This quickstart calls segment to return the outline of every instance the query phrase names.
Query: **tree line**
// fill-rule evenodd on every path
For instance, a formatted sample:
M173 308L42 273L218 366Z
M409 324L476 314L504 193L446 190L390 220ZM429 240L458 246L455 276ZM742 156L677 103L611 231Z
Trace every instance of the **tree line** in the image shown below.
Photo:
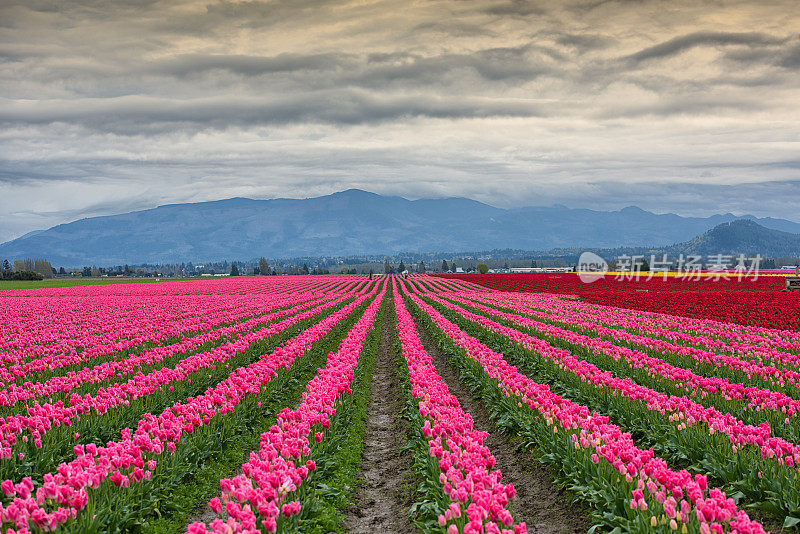
M23 260L14 260L13 266L7 259L2 262L2 271L0 274L0 279L7 280L40 280L54 277L55 272L49 261L42 259L27 258Z

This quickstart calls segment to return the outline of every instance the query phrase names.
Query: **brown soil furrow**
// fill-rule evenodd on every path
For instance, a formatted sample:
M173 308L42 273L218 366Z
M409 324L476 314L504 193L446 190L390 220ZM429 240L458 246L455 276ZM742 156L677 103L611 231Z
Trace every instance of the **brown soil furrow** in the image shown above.
M457 372L436 348L430 337L423 328L418 326L417 330L427 351L433 359L437 371L449 388L450 393L456 396L463 410L471 415L476 430L489 432L484 442L496 459L496 468L501 470L504 483L512 482L518 493L512 504L512 511L515 521L526 521L529 533L560 534L574 534L585 533L593 525L587 510L583 505L572 503L572 497L563 489L554 484L552 470L535 459L532 454L517 452L513 440L494 426L482 401L475 399L469 390L460 380Z
M357 534L369 534L380 532L404 534L415 532L408 519L409 502L404 490L408 469L402 457L400 449L404 443L403 428L400 418L401 396L393 353L394 325L390 314L394 312L390 307L384 315L379 349L372 379L368 417L365 431L362 462L364 484L359 489L345 522L350 532Z

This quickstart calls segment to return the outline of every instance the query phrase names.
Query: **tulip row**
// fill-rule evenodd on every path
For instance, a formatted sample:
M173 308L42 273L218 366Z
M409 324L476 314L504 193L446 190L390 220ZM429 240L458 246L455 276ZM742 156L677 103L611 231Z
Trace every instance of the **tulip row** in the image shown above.
M46 299L16 298L4 298L7 323L6 337L10 338L2 355L6 365L0 368L0 381L8 383L38 380L76 370L91 362L100 362L111 359L116 355L124 357L142 347L157 345L196 332L201 332L263 312L264 308L264 295L242 296L226 295L212 298L176 297L109 297L101 299L68 299L61 296ZM36 314L37 320L31 320L30 313ZM312 296L321 294L312 290Z
M480 315L471 315L501 319L501 325L526 331L564 348L568 348L606 369L612 368L617 376L629 376L639 383L650 382L660 391L667 391L675 395L697 397L699 402L705 405L723 405L729 411L736 411L738 416L758 425L766 418L780 429L780 435L796 439L800 434L800 402L782 393L752 386L747 387L724 378L700 376L689 370L671 365L662 360L633 349L618 346L608 341L584 335L573 331L479 304L478 302L451 296L450 301L460 303L467 310L475 310ZM432 297L438 302L452 309L460 311L458 307L436 297ZM494 330L492 321L482 325ZM577 326L581 324L581 320L575 320Z
M547 292L580 295L581 299L595 304L710 320L773 329L800 331L800 316L796 312L800 303L800 294L781 294L784 284L784 276L759 276L756 281L751 278L738 281L735 275L729 280L715 280L712 276L696 281L670 277L664 280L659 275L648 281L646 275L637 280L616 280L613 275L589 284L584 283L576 274L570 273L519 274L445 275L448 281L467 280L495 290L521 292Z
M66 396L74 394L83 395L87 393L86 385L95 385L94 390L100 385L106 385L132 373L156 370L161 362L177 362L173 357L183 354L188 355L202 348L211 348L216 344L234 339L246 331L250 331L281 318L290 316L311 305L317 305L333 296L328 296L311 301L309 295L298 298L290 298L286 297L270 302L269 306L255 315L223 327L208 329L195 335L182 337L178 342L168 345L161 345L124 358L116 359L83 368L78 371L56 376L42 382L27 382L22 385L10 384L0 391L0 406L12 407L16 404L38 398L56 402L58 398L53 398L57 393L62 400L68 400Z
M503 484L501 471L492 469L497 462L483 442L487 434L474 430L472 417L463 411L436 370L430 355L425 350L416 332L416 325L405 306L399 290L396 285L393 290L398 332L416 413L413 418L416 427L421 434L423 460L419 463L426 466L424 475L440 494L438 523L450 533L522 533L527 532L525 523L515 523L510 510L510 502L516 494L513 484Z
M548 322L604 338L631 348L647 352L656 358L671 362L675 366L689 368L701 376L727 378L731 381L758 388L763 387L780 392L792 398L800 398L800 392L797 388L800 383L800 372L785 368L780 368L757 361L753 361L723 354L718 354L704 349L681 345L632 333L627 331L604 327L581 319L577 317L567 316L558 321L548 320ZM537 312L532 312L528 308L510 304L503 305L514 311L521 311L527 315L537 316Z
M123 500L129 504L144 498L144 484L137 490L119 490L135 482L147 481L149 498L151 493L165 490L150 483L150 479L166 482L172 480L165 488L175 487L175 477L181 474L180 463L191 461L203 447L195 438L180 440L191 434L202 434L208 446L220 441L226 430L226 423L232 417L218 417L233 414L239 418L258 411L254 402L280 370L290 368L311 346L338 326L344 319L363 307L364 301L375 294L374 288L369 294L363 295L279 347L248 365L236 368L229 376L201 394L176 403L164 410L158 417L148 414L136 425L136 431L124 430L120 441L110 442L104 447L89 444L75 446L76 459L58 466L57 472L46 476L34 499L26 488L29 482L7 482L3 488L11 502L2 510L2 519L24 529L30 522L40 528L48 528L64 522L77 515L75 527L82 531L95 531L110 520L121 521L119 507L113 504ZM256 346L246 351L258 356L263 348ZM164 458L157 467L155 461L163 453L175 451ZM91 509L90 514L78 513L86 507Z
M181 508L155 519L149 519L149 532L180 532L195 520L199 510L208 510L208 500L221 492L219 473L235 473L241 470L243 451L259 450L261 435L269 432L277 423L280 413L288 407L297 407L307 389L307 383L316 376L360 314L366 308L366 303L335 328L289 369L279 372L266 387L273 393L266 395L260 393L249 405L253 413L237 411L237 416L251 421L238 433L222 432L224 446L172 490L170 501L185 503ZM351 386L352 393L341 397L329 428L323 430L325 439L320 442L312 440L309 460L315 461L316 469L309 474L309 483L301 487L302 497L291 497L302 502L302 510L287 525L298 523L300 532L311 531L320 532L341 531L360 479L361 454L370 396L370 382L378 351L380 325L376 322L364 345ZM252 409L255 399L258 408Z
M524 304L536 310L549 312L553 315L579 314L606 326L614 327L624 323L625 328L658 337L663 336L669 340L693 345L708 344L707 348L747 356L752 351L767 352L762 357L776 359L782 355L771 355L772 349L789 354L789 364L793 359L793 355L800 350L800 333L789 330L768 329L687 317L681 317L679 321L676 316L644 311L610 307L590 303L574 298L566 298L562 295L540 294L506 293L497 292L491 295L483 291L483 296L502 301L512 301Z
M793 293L786 294L780 291L784 281L782 277L774 277L780 284L766 291L740 292L722 292L718 290L694 293L688 298L682 293L670 293L654 292L649 294L633 293L590 293L581 295L582 300L605 306L633 309L651 312L709 319L722 322L796 332L800 331L800 317L796 312L800 303L800 295Z
M216 295L212 298L204 295L202 299L195 298L202 293L194 290L194 295L155 294L147 293L135 297L116 295L98 295L95 290L90 299L65 295L65 288L60 288L31 299L31 292L22 292L15 298L4 294L5 307L1 316L9 327L0 338L0 350L12 352L16 349L35 346L35 351L19 354L24 360L55 353L57 349L86 348L92 346L91 342L94 336L112 335L117 339L123 340L132 333L144 331L144 327L157 327L163 319L180 320L184 317L205 317L199 313L205 310L208 314L221 306L232 310L235 300L229 295ZM255 303L256 299L240 299L240 304ZM159 306L148 306L151 302ZM5 364L14 361L6 359Z
M84 298L77 302L70 302L64 298L52 299L70 307L72 313L79 315L71 326L74 330L62 328L57 325L38 325L43 331L41 337L36 329L15 333L15 341L20 345L12 351L3 352L4 370L0 375L1 382L10 383L41 379L40 375L57 375L62 368L66 371L80 368L88 362L106 359L115 354L125 354L136 351L138 347L154 346L170 339L213 328L217 321L228 321L232 312L238 308L230 298L224 304L207 302L195 312L189 308L193 300L162 299L107 299L99 305L88 306ZM92 315L114 317L99 326L92 321L80 321L85 317ZM153 308L168 308L156 318L144 319L143 315ZM54 334L64 338L48 343L48 328L58 328ZM251 305L246 305L242 314L253 314L258 304L255 299ZM19 306L29 306L30 299L18 299ZM38 309L40 313L53 315L53 311ZM16 314L16 320L25 320L24 314Z
M118 439L121 428L134 427L150 413L158 414L176 404L202 394L228 377L231 371L259 360L262 354L268 354L298 335L302 331L313 326L339 309L340 305L296 324L274 335L252 344L245 350L236 354L223 365L212 365L210 369L200 370L185 380L157 390L150 395L125 401L116 408L105 413L81 416L73 426L61 425L52 428L42 439L42 447L38 448L33 440L23 438L17 447L23 447L23 452L0 463L4 476L18 479L27 475L35 476L44 472L55 470L57 466L74 456L73 446L79 444L104 443Z
M208 527L202 523L191 524L188 531L194 533L218 532L223 533L256 532L259 524L268 532L286 531L286 523L295 523L297 515L301 512L305 492L298 491L305 480L316 468L316 462L310 459L312 439L318 443L323 440L344 394L352 394L351 386L363 347L385 295L385 290L375 298L344 339L336 352L329 354L327 364L308 384L300 405L294 411L286 408L278 415L276 424L261 436L261 444L258 451L250 453L250 460L241 466L244 473L232 479L221 479L222 499L216 497L208 504L217 515L225 514L226 519L215 519Z
M559 321L568 317L570 322L578 319L582 322L581 327L600 335L616 336L621 334L627 342L639 336L675 344L682 347L701 348L744 360L759 367L770 364L788 366L795 372L800 365L800 343L779 338L740 332L737 341L730 342L725 339L726 329L699 326L697 331L687 328L683 320L675 317L661 318L657 321L636 314L620 313L592 305L549 297L526 299L509 298L505 296L493 295L489 300L524 312L539 319ZM610 331L621 331L620 334L609 334Z
M683 396L669 396L615 375L573 355L567 351L555 348L544 341L460 308L454 314L458 323L470 321L476 326L467 328L502 352L509 350L509 341L523 349L523 359L541 376L555 382L574 398L603 413L614 413L617 422L631 431L645 432L645 439L673 461L688 462L691 467L719 476L755 503L761 503L786 516L789 523L800 517L800 478L797 467L800 463L800 447L773 436L767 422L756 426L745 424L728 414L723 414L713 407L705 407Z
M136 420L137 412L131 409L130 402L138 401L142 414L156 407L150 400L151 395L158 393L169 399L173 388L178 384L207 377L213 379L214 374L224 373L231 359L251 345L269 339L339 303L347 297L342 297L318 308L299 313L260 329L249 332L234 340L208 351L191 355L178 362L173 368L162 368L147 374L140 374L125 382L102 388L95 395L71 396L69 407L62 402L40 405L36 403L26 409L27 413L0 418L0 439L3 447L0 451L0 471L5 476L18 472L13 468L18 462L17 457L21 452L24 456L18 459L35 463L39 457L47 458L48 463L54 461L50 457L54 450L63 449L63 443L70 441L70 436L76 434L96 437L107 436ZM120 407L123 420L112 422L109 413L113 413L115 407ZM102 434L93 434L92 428L100 430ZM40 464L34 468L34 472L43 468ZM201 383L196 383L194 388L200 387ZM38 450L44 448L43 455ZM208 369L213 370L209 376Z
M759 362L763 360L774 361L788 366L800 362L797 353L800 349L800 333L791 331L749 327L733 324L644 312L588 304L563 295L519 293L479 292L460 293L462 297L482 299L499 303L520 303L531 311L540 313L531 314L542 320L579 319L617 329L675 342L692 347L703 346L716 351Z
M800 350L800 331L751 326L690 317L682 317L677 322L674 315L591 304L580 300L577 295L543 293L491 292L477 285L477 291L483 296L500 300L511 300L533 305L538 311L552 311L557 308L557 312L585 313L595 320L610 319L610 327L628 321L626 328L662 329L662 333L667 335L664 329L669 330L672 340L703 341L689 337L697 333L707 336L706 341L712 341L714 350L722 349L743 352L747 349L756 349L763 345L773 348L778 347L794 353ZM455 288L451 285L446 289L439 283L429 284L439 291L466 291L475 292L476 284L467 285L463 281L460 288ZM681 336L680 333L690 334L688 337ZM729 347L720 341L730 342Z
M598 305L558 295L509 293L496 293L503 298L523 302L559 305L573 312L585 312L597 314L597 317L612 319L633 320L637 326L667 329L671 332L698 334L731 343L733 351L738 348L737 342L758 346L763 345L779 347L794 352L800 350L800 335L797 331L739 325L734 323L724 323L712 320L683 317L679 321L672 315ZM725 347L724 344L715 344L712 348ZM543 298L547 302L540 302Z
M650 450L642 450L635 445L629 434L624 433L607 418L552 392L548 386L536 382L505 361L502 354L494 351L465 332L415 295L408 296L426 327L441 340L447 341L462 368L471 368L492 401L494 410L502 415L499 420L512 421L531 446L535 443L545 458L561 468L572 484L584 488L580 496L597 507L596 517L609 526L632 532L670 532L679 528L686 532L763 532L761 525L753 521L721 490L708 488L705 477L671 469Z

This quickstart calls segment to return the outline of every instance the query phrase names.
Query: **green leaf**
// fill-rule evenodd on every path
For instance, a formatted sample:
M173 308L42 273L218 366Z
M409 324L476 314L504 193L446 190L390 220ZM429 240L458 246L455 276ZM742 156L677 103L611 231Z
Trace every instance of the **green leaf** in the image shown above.
M783 524L783 528L790 528L795 526L799 524L800 522L800 518L790 516L786 516Z

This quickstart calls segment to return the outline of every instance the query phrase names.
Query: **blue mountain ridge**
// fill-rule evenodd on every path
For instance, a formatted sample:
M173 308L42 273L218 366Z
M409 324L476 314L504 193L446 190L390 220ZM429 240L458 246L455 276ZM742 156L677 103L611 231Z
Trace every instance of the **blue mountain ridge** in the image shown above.
M720 224L742 219L752 220L766 228L800 234L800 224L788 220L726 214L703 218L653 213L631 206L615 212L567 208L563 206L503 209L465 198L408 200L397 196L385 196L355 189L349 190L315 198L258 200L238 198L206 202L162 205L156 208L115 215L87 218L29 234L0 245L0 259L47 258L55 265L71 266L242 260L260 257L336 256L412 252L488 250L508 248L534 250L575 247L666 246L690 240Z

